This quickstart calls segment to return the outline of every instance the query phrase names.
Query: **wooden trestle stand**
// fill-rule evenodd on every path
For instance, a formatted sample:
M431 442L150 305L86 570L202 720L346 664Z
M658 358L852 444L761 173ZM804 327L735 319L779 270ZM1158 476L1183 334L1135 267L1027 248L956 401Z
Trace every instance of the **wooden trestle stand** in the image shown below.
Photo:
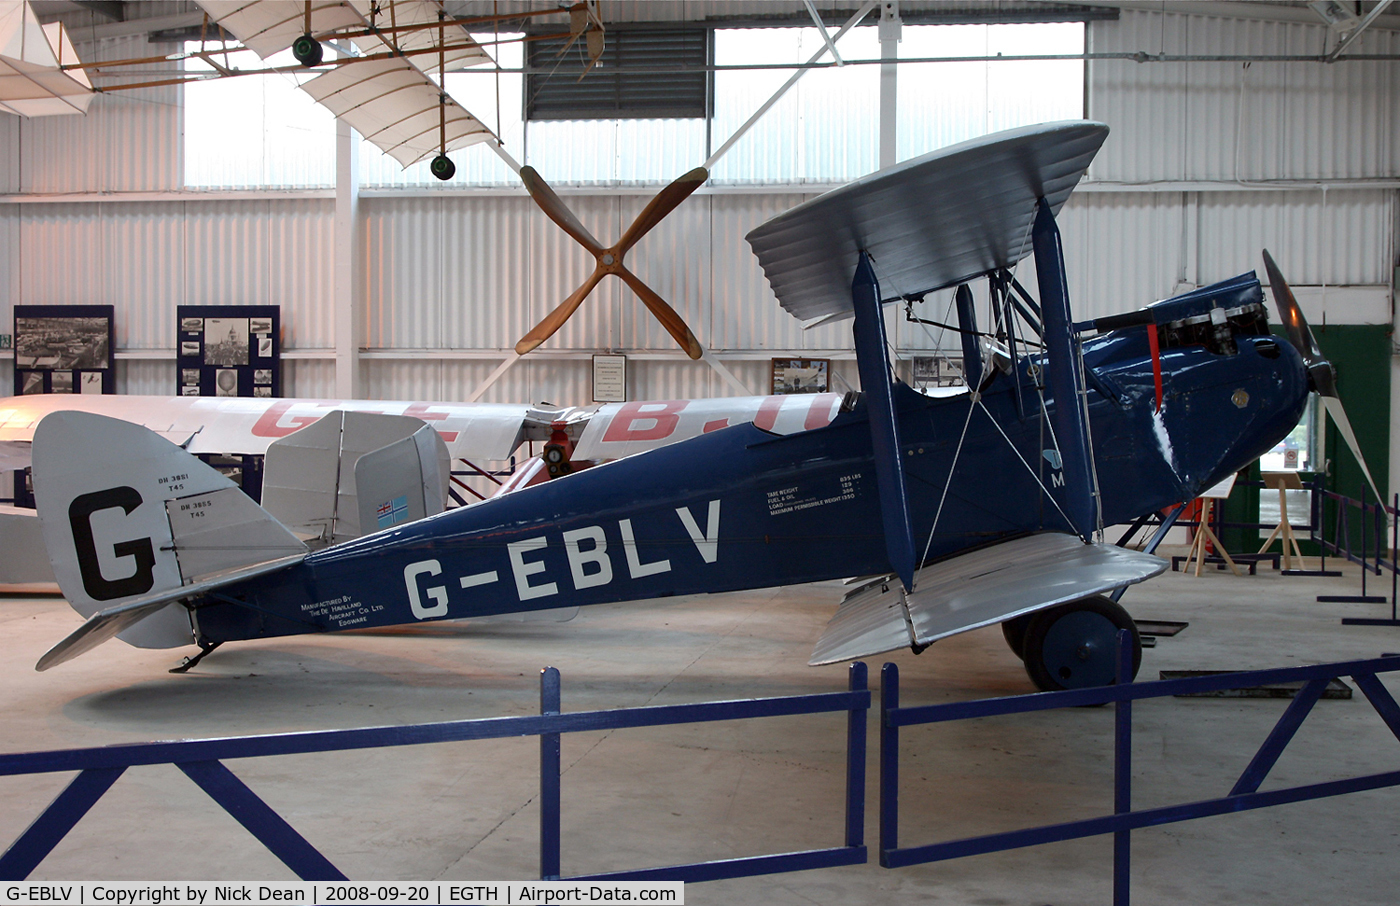
M1303 568L1303 556L1289 521L1286 491L1291 490L1303 490L1303 484L1297 472L1289 471L1272 471L1260 473L1266 489L1276 489L1279 497L1279 522L1257 553L1264 553L1277 538L1281 542L1284 568L1292 570L1292 557L1296 556L1299 561L1299 568Z
M1214 486L1205 490L1199 495L1202 505L1201 511L1191 547L1184 565L1183 572L1190 571L1193 558L1196 564L1194 574L1198 577L1207 558L1206 543L1211 543L1218 554L1229 567L1233 574L1237 576L1241 575L1234 561L1209 526L1215 502L1227 498L1231 492L1237 476L1232 476Z

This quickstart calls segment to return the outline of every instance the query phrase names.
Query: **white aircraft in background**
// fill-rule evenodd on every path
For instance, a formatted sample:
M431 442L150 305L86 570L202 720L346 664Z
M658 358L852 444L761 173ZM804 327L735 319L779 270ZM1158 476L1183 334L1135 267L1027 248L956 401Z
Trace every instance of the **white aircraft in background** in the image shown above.
M840 393L644 401L572 407L494 403L50 394L0 398L0 470L17 471L30 467L33 431L48 413L66 410L105 415L145 427L196 455L266 456L261 503L314 548L443 511L453 498L452 485L467 486L451 473L450 461L459 460L476 472L510 461L524 442L544 448L524 460L492 493L506 493L584 468L747 422L783 435L829 425L841 406ZM56 591L35 510L0 505L0 535L6 555L0 558L0 587L15 591ZM383 484L416 464L422 493L388 496ZM404 444L388 475L375 475L372 456L359 472L362 457ZM400 495L409 499L397 511L393 505ZM362 512L361 501L375 509Z

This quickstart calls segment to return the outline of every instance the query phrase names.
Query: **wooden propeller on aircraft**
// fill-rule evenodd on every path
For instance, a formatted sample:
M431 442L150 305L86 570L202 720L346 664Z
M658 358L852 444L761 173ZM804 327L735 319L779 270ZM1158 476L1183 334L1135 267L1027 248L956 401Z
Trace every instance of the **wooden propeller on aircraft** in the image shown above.
M1275 302L1290 341L1303 358L1308 371L1312 388L1318 395L1360 467L1377 500L1384 500L1376 486L1363 456L1349 420L1336 389L1334 368L1321 351L1292 291L1275 262L1267 250L1263 250L1263 259Z
M623 264L623 258L630 249L684 200L706 181L710 172L702 166L693 169L666 186L651 200L614 245L605 248L586 228L533 167L525 166L520 169L520 176L528 192L546 215L595 257L596 265L591 275L556 308L516 343L515 351L522 355L537 347L558 331L606 274L614 274L623 279L692 360L703 356L703 348L683 320L665 300Z

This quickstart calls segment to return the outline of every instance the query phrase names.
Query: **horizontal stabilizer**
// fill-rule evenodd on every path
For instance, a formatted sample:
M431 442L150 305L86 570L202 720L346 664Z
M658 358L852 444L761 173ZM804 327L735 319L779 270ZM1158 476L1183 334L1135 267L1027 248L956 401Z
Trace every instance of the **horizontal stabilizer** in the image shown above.
M1030 227L1042 196L1056 213L1078 183L1108 134L1108 126L1095 122L1071 121L1022 127L963 142L890 167L808 201L760 225L746 236L780 304L801 321L825 316L850 317L852 310L850 283L862 250L874 260L881 284L912 295L958 284L1000 268L1009 268L1031 252Z
M1110 545L1086 544L1072 534L1044 533L1013 539L932 564L916 573L914 591L905 595L898 581L876 582L848 594L818 642L808 663L813 666L842 662L907 647L928 645L939 639L1000 622L1035 611L1143 581L1163 572L1169 564L1158 557Z
M71 659L92 649L161 610L173 601L197 596L226 585L285 569L301 562L305 557L305 552L252 566L226 571L192 584L154 594L102 610L93 615L81 626L43 655L36 664L36 670L42 671Z

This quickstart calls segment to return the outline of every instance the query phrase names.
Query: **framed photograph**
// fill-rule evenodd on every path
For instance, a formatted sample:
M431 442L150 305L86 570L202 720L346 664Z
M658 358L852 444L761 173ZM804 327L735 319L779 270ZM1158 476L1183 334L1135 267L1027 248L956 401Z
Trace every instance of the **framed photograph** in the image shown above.
M100 317L16 317L16 367L54 370L109 368L110 336L111 319Z
M275 305L179 305L175 311L178 343L176 392L187 395L280 397L280 307Z
M114 307L101 305L16 305L13 310L14 326L13 340L15 360L15 393L73 392L78 385L80 372L92 372L98 374L103 392L114 392L113 346L114 342Z
M3 334L0 334L0 350L7 350L12 348L12 334L7 333Z
M592 356L593 374L593 402L626 402L626 371L627 357L623 355L607 355L600 354Z
M204 365L225 366L246 365L249 361L249 341L248 318L206 318L204 336Z
M963 376L960 357L936 355L937 356L913 356L911 366L911 386L915 389L953 387L962 386Z
M215 384L216 396L225 397L238 396L238 373L236 369L229 368L227 369L219 369L216 373Z
M103 372L80 372L80 393L85 394L100 394L105 392L105 378Z
M829 391L829 379L830 359L820 359L774 358L772 364L771 393L775 395L813 393L823 393Z

